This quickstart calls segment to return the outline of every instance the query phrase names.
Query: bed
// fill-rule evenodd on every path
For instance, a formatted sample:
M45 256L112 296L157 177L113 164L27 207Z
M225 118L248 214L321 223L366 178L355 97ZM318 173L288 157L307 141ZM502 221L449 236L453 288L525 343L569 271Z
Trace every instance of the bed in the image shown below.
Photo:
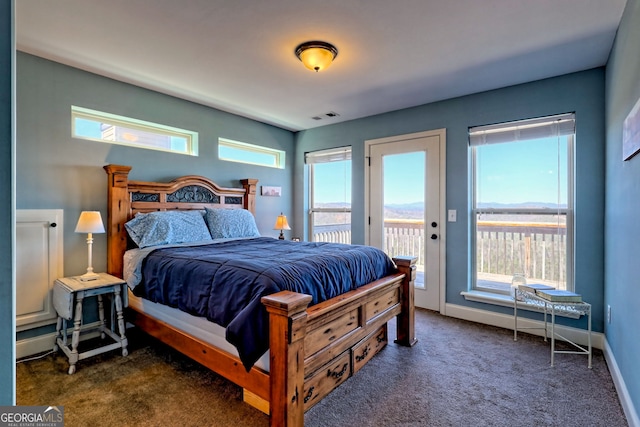
M392 260L396 267L387 275L312 305L312 295L285 290L264 294L258 299L267 317L267 355L249 364L223 342L193 329L204 319L179 310L132 296L126 319L146 332L242 387L245 401L270 415L270 426L303 426L304 412L317 403L332 390L353 375L387 344L387 322L396 316L396 344L410 347L416 343L414 321L413 282L415 278L415 258L397 257ZM166 183L134 181L128 179L131 166L108 165L104 167L108 177L108 218L107 223L108 273L123 278L125 252L131 247L131 238L124 226L138 213L216 209L243 209L255 214L256 179L241 179L242 188L221 188L205 177L185 176ZM288 245L294 242L280 242Z

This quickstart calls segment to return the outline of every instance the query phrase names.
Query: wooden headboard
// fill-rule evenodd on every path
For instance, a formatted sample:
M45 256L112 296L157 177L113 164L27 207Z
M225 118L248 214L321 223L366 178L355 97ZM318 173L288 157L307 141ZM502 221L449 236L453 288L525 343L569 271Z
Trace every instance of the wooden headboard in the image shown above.
M128 235L123 225L139 212L146 212L177 209L185 210L202 209L206 207L216 208L247 209L255 215L255 202L257 179L246 179L240 180L244 188L222 188L207 178L193 175L180 177L166 183L137 181L129 181L128 176L131 166L111 165L103 166L108 176L108 207L107 232L107 273L121 278L123 274L123 256L128 247Z

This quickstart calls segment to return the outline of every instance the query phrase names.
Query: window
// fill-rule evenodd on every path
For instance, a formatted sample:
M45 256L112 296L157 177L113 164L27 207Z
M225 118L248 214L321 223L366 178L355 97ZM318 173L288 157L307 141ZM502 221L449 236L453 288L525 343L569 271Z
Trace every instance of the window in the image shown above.
M123 145L198 156L198 133L168 126L74 106L71 107L72 124L72 137Z
M222 160L270 167L284 169L285 165L285 152L283 151L246 143L224 139L219 139L218 144L218 157Z
M524 274L528 282L549 284L559 289L573 290L573 149L575 133L575 120L573 114L562 115L489 126L474 127L469 130L472 164L473 232L473 287L477 290L508 294L512 277L517 274Z
M346 243L351 243L351 147L344 147L335 149L313 152L305 154L305 162L308 166L310 188L309 193L309 241L316 241Z

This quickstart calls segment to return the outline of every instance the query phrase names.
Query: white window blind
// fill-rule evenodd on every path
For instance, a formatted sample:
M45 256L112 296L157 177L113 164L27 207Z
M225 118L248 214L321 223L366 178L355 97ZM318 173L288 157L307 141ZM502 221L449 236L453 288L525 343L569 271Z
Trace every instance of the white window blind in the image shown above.
M575 114L571 113L559 115L519 121L506 124L498 124L474 127L469 129L469 142L471 147L499 143L513 142L561 136L571 135L575 133Z
M337 148L307 153L305 155L305 164L313 164L335 162L340 161L351 160L351 147L341 147Z

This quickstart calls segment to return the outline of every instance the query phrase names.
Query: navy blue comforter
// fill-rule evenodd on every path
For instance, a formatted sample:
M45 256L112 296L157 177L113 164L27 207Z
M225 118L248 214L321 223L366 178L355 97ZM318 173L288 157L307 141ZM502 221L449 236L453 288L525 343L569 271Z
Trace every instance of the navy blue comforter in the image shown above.
M135 288L136 293L152 301L178 308L193 315L202 316L226 328L226 339L237 348L245 368L249 370L268 348L268 315L260 300L263 296L286 290L312 295L312 305L321 302L395 272L395 265L383 252L373 247L341 244L295 242L262 237L253 239L231 241L201 246L156 249L148 255L142 265L143 283Z

